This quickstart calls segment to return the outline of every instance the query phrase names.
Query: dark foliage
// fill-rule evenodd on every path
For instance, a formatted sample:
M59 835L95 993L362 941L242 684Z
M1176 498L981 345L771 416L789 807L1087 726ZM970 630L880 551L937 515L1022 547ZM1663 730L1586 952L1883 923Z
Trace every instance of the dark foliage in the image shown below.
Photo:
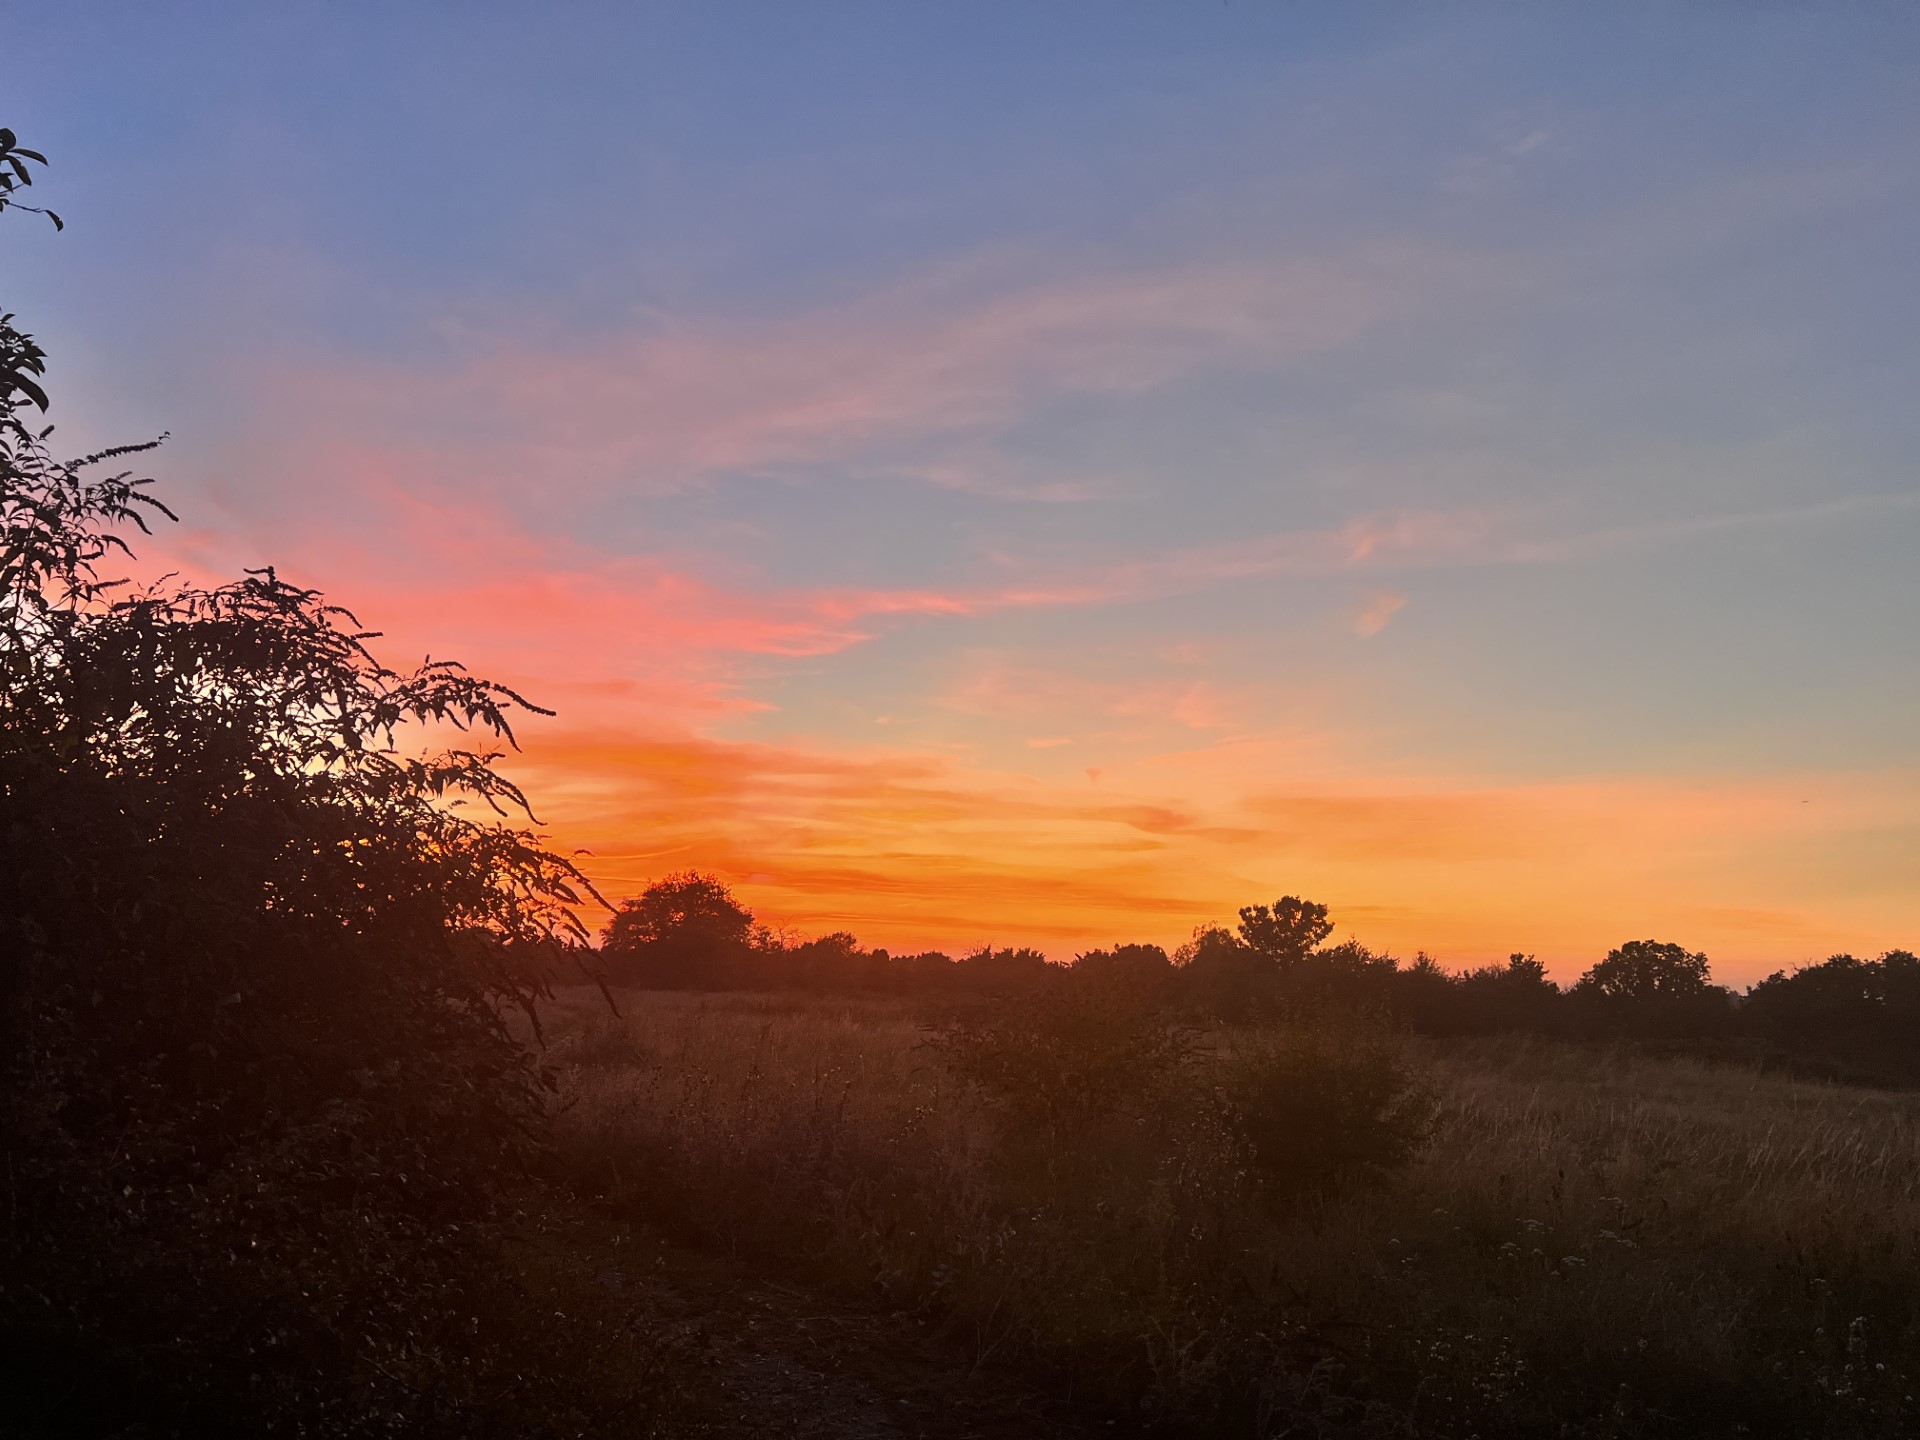
M756 979L752 962L756 939L753 916L719 879L689 871L654 883L640 896L622 904L607 928L601 951L610 977L620 983L653 988L735 989Z
M1191 1053L1192 1036L1165 1011L1157 986L1137 983L1138 974L1075 967L1041 990L982 1007L971 1007L935 1026L932 1043L955 1072L985 1094L1006 1119L1009 1134L1017 1143L1036 1143L1051 1156L1092 1141L1099 1121L1141 1108L1167 1072L1181 1065Z
M58 214L48 209L28 205L21 199L20 191L34 184L30 164L46 165L46 157L39 152L20 146L13 131L0 126L0 212L10 208L18 208L28 212L45 215L57 229L64 229L64 223ZM44 395L36 399L41 408L45 408Z
M1892 950L1869 962L1841 953L1819 963L1772 975L1749 991L1742 1013L1743 1029L1793 1054L1830 1058L1838 1074L1858 1078L1891 1078L1907 1083L1920 1082L1920 958L1905 950Z
M1547 976L1543 965L1530 954L1512 953L1505 965L1480 967L1466 973L1459 982L1461 1029L1469 1033L1527 1031L1550 1034L1555 1027L1562 992Z
M1240 1035L1214 1067L1213 1082L1228 1131L1239 1140L1260 1194L1270 1204L1283 1204L1341 1186L1379 1181L1404 1165L1427 1140L1433 1113L1431 1097L1416 1083L1399 1050L1380 1029L1350 1023L1265 1029Z
M1242 943L1282 971L1296 967L1326 940L1334 928L1325 905L1286 895L1272 906L1256 905L1240 909L1239 937Z
M1069 967L1075 975L1115 989L1160 1000L1170 996L1179 971L1163 948L1152 944L1121 944L1108 949L1097 949L1078 955Z
M691 874L668 877L622 908L603 945L609 971L627 983L702 990L762 989L893 994L939 1001L1045 995L1072 977L1098 987L1112 987L1193 1021L1233 1024L1349 1021L1442 1037L1520 1033L1681 1047L1708 1058L1783 1066L1806 1073L1897 1084L1920 1083L1920 962L1903 950L1867 962L1844 956L1767 979L1742 997L1712 982L1708 957L1668 941L1631 940L1608 953L1567 990L1555 984L1535 956L1515 952L1503 963L1454 973L1422 953L1406 963L1352 940L1326 944L1334 926L1325 906L1295 897L1242 909L1238 930L1203 926L1171 956L1155 944L1121 944L1086 952L1065 965L1051 964L1036 950L982 946L958 960L936 951L904 957L865 948L847 931L801 942L775 938L715 878Z
M1569 996L1584 1027L1610 1034L1665 1038L1694 1035L1709 1036L1731 1033L1734 1017L1732 993L1711 983L1708 957L1673 943L1645 940L1626 942L1590 969Z
M401 674L378 662L353 615L266 569L212 590L171 583L134 591L102 571L165 507L111 462L150 445L62 461L50 450L44 353L8 319L0 327L0 1133L8 1186L0 1325L15 1383L38 1385L49 1430L115 1410L198 1430L298 1424L313 1434L529 1431L578 1423L575 1404L515 1412L518 1377L524 1335L504 1339L517 1286L495 1252L502 1198L536 1142L544 1078L511 1029L585 937L572 910L589 892L572 863L505 818L527 802L493 766L522 698L442 660ZM0 131L1 207L37 158ZM451 749L411 752L402 741L416 732L456 737ZM11 1419L25 1425L35 1412L29 1390Z

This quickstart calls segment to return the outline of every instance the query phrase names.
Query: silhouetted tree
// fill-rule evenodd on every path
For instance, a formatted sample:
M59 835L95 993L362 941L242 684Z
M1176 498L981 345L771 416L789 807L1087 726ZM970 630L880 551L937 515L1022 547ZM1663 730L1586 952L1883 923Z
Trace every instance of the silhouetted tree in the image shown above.
M754 914L734 898L729 888L719 878L688 870L651 883L641 895L623 902L607 927L601 953L610 978L618 983L657 988L725 989L749 982L755 976L751 960L755 939Z
M1773 974L1751 989L1741 1016L1749 1030L1792 1051L1827 1057L1844 1069L1862 1069L1880 1077L1920 1078L1920 958L1905 950L1891 950L1872 962L1839 953L1820 963Z
M1247 948L1283 970L1296 964L1313 951L1329 936L1334 928L1325 905L1303 900L1294 896L1285 896L1271 906L1253 905L1240 909L1239 937Z
M887 988L896 993L917 994L939 994L948 992L955 986L959 967L957 961L944 952L932 950L909 955L892 956L880 979Z
M1704 954L1689 952L1677 944L1649 940L1626 942L1583 974L1578 988L1604 999L1641 1003L1698 997L1709 988L1710 963Z
M1532 956L1518 952L1511 954L1505 964L1479 967L1460 977L1459 1014L1461 1028L1471 1033L1511 1031L1550 1032L1559 1025L1563 991L1547 977L1544 965Z
M1308 952L1279 971L1276 988L1283 1008L1294 1014L1323 1014L1334 1011L1385 1018L1396 1012L1400 990L1432 1002L1438 987L1451 981L1444 970L1422 952L1409 971L1402 972L1394 956L1375 952L1355 939ZM1322 914L1315 928L1326 924L1322 906Z
M1473 1028L1471 1018L1465 1012L1461 979L1423 952L1418 952L1413 961L1404 967L1396 966L1387 974L1391 1014L1419 1033L1439 1035L1457 1034Z
M855 934L840 931L793 944L762 947L758 952L759 970L766 983L778 988L795 988L818 992L850 991L882 988L889 959L884 951L872 952L864 950Z
M1153 944L1122 944L1106 949L1096 949L1078 955L1068 968L1079 982L1104 986L1142 996L1159 997L1168 991L1176 975L1176 967L1163 948Z
M955 978L962 987L981 992L1003 992L1024 990L1044 982L1055 967L1051 967L1042 951L1026 947L997 949L990 945L983 945L962 957L957 964Z
M1233 933L1220 926L1199 927L1190 940L1180 946L1172 957L1179 968L1179 991L1185 1003L1199 1014L1233 1023L1244 1023L1259 1014L1271 995L1274 966L1272 959L1256 952Z
M1588 970L1574 988L1573 1000L1613 1031L1662 1037L1724 1029L1732 1016L1731 995L1711 983L1708 957L1674 943L1647 940L1626 942Z

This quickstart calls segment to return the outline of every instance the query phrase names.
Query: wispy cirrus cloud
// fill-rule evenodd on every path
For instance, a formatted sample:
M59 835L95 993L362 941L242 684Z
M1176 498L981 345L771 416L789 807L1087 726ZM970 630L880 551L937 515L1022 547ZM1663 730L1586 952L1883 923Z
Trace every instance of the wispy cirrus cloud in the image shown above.
M1379 634L1406 605L1407 596L1386 590L1374 590L1353 617L1353 629L1361 636L1370 638Z
M452 325L447 354L415 365L283 363L269 380L282 420L305 419L337 445L351 433L421 482L674 492L716 476L861 460L952 488L1059 499L1087 492L1088 481L1021 472L978 441L1054 395L1141 393L1203 367L1306 359L1352 341L1383 319L1490 267L1426 248L1378 245L1335 255L1206 262L1010 281L982 265L951 266L825 309L743 319L636 316L632 324L589 336L468 323Z
M755 585L703 576L683 555L623 553L566 536L530 532L486 499L465 502L392 484L382 473L334 482L359 491L350 529L309 521L283 527L270 553L298 578L320 577L402 646L464 655L507 677L558 687L597 714L608 706L649 724L667 716L689 721L765 708L738 680L740 659L802 660L841 654L907 622L964 622L1017 611L1134 604L1275 577L1381 577L1423 568L1552 564L1630 546L1687 540L1747 528L1830 521L1913 508L1920 497L1896 494L1558 535L1540 512L1509 509L1405 510L1361 515L1337 525L1049 565L1043 578L923 586ZM1041 741L1122 733L1153 716L1197 730L1229 732L1243 725L1248 703L1204 677L1133 676L1126 684L1097 682L1068 670L1029 666L1025 671L956 673L942 703L979 714L1027 714L1045 728ZM171 564L213 575L258 562L251 538L201 530L161 538ZM1363 638L1379 634L1407 602L1398 590L1377 586L1350 619Z

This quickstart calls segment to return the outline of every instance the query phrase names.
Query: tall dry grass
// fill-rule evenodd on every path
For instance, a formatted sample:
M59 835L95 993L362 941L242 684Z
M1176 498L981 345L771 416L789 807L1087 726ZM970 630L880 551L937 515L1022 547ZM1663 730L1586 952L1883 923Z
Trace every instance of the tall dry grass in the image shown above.
M620 1021L571 998L552 1033L566 1097L560 1144L576 1176L616 1206L673 1226L696 1241L881 1298L959 1333L978 1355L1021 1359L1119 1417L1202 1434L1676 1435L1896 1436L1920 1428L1920 1097L1824 1086L1688 1061L1531 1040L1422 1045L1414 1053L1437 1107L1430 1143L1390 1184L1278 1208L1262 1202L1246 1156L1209 1107L1168 1100L1157 1112L1122 1111L1063 1151L1040 1159L1007 1144L1002 1119L948 1069L914 1014L894 1003L635 993Z

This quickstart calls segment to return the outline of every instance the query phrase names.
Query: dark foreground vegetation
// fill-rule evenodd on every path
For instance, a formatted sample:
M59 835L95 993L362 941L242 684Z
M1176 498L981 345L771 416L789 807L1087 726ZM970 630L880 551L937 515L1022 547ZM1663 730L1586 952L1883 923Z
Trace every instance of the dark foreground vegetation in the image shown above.
M150 444L65 462L51 448L43 350L6 317L0 327L0 1130L6 1189L0 1241L0 1427L97 1434L162 1417L182 1433L579 1434L590 1418L627 1407L647 1365L595 1368L594 1356L629 1343L612 1316L556 1327L551 1304L510 1254L551 1083L507 1019L528 1012L585 935L570 909L586 896L573 864L503 818L525 802L496 771L487 742L509 742L518 696L442 662L402 675L377 662L355 617L264 569L212 590L174 583L130 589L108 569L166 508L117 464ZM40 157L0 130L0 209L17 207ZM402 752L402 736L433 726L481 742L421 756Z
M1106 1434L1558 1436L1911 1434L1920 1368L1920 1100L1805 1079L1818 1071L1910 1079L1918 961L1835 959L1733 996L1713 986L1704 957L1652 941L1623 945L1564 993L1527 957L1466 976L1333 945L1325 909L1290 897L1181 947L1119 946L1055 967L1030 950L891 958L844 937L778 943L712 879L675 876L620 910L597 951L578 915L596 899L570 859L547 849L497 759L522 698L445 662L394 672L355 617L264 569L220 587L120 585L112 564L165 508L118 463L146 446L63 462L52 449L41 348L0 319L0 1435L572 1436L758 1432L751 1404L716 1431L701 1368L634 1259L667 1238L925 1337L959 1375L1003 1365ZM40 158L0 130L0 211L19 204ZM1791 1075L1648 1052L1655 1043L1738 1061L1783 1059Z
M1521 1038L1424 1040L1278 1024L1149 1035L1146 1072L1107 1084L1139 1045L1142 1015L1075 992L1069 981L1049 1001L935 1021L893 998L748 994L623 994L618 1019L583 994L565 999L552 1053L561 1066L560 1163L608 1211L825 1291L864 1297L954 1338L961 1361L1023 1365L1110 1433L1227 1436L1643 1437L1911 1435L1920 1421L1920 1095L1835 1086L1604 1043Z

